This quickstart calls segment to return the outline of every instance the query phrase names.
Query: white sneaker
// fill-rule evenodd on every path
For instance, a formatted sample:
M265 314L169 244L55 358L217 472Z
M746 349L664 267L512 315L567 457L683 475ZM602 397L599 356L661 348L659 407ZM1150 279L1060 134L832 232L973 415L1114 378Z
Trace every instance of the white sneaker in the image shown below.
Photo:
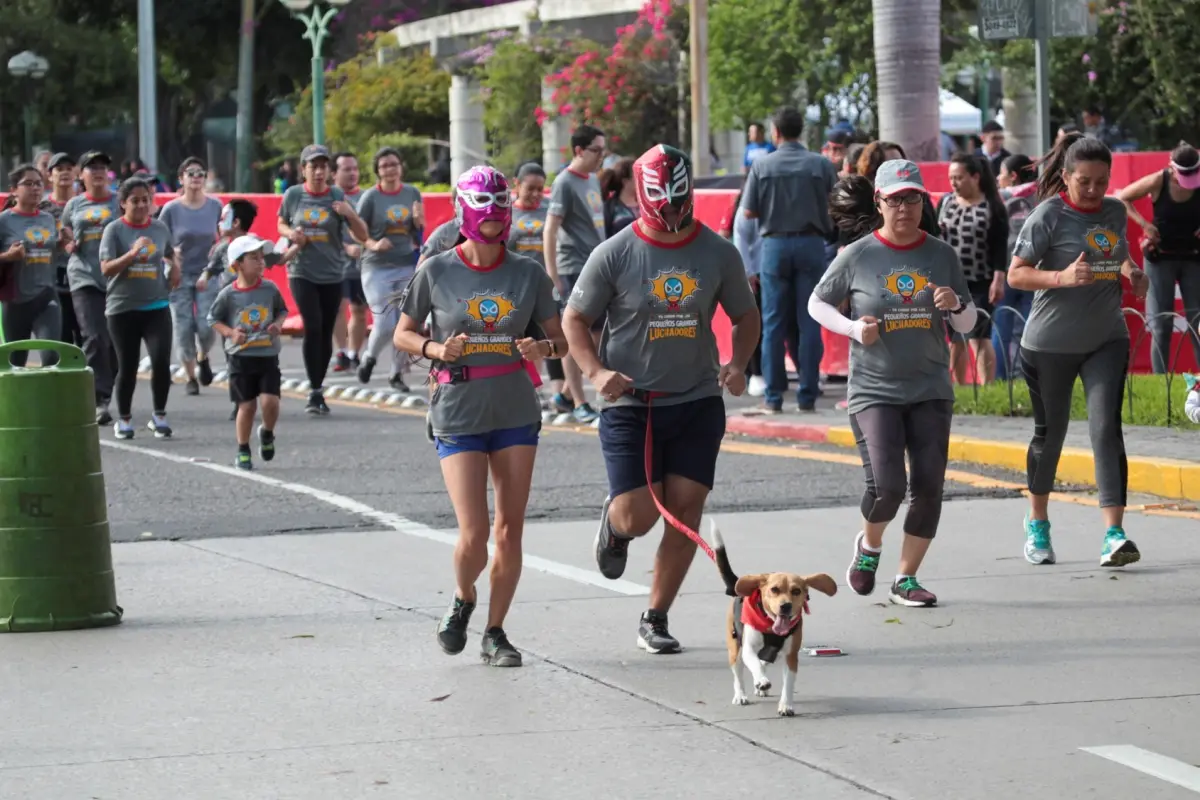
M114 434L117 439L122 439L126 440L134 438L134 428L131 421L118 419L114 424Z
M147 428L153 432L156 438L161 439L170 438L173 433L165 415L159 415L155 414L148 423Z
M764 396L767 386L765 379L761 376L756 375L749 378L747 391L749 395L756 397Z

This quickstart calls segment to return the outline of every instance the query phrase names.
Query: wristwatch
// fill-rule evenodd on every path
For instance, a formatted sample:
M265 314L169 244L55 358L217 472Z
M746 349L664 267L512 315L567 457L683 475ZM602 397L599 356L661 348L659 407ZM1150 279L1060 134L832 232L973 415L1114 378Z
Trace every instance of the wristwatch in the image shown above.
M960 305L956 308L951 310L950 314L951 313L955 315L959 315L964 312L967 306L960 301Z
M548 358L557 358L558 353L556 343L552 340L548 339L544 340L548 346Z

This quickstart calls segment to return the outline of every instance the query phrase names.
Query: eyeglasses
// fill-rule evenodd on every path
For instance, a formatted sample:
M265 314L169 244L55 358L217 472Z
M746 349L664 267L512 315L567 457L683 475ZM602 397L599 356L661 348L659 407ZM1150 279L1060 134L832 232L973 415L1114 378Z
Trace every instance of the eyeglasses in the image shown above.
M513 201L508 191L503 191L494 193L484 192L460 192L456 196L467 206L476 210L484 210L494 205L501 208L508 208Z
M586 150L584 151L600 154L604 152L605 148L600 146L590 146L584 149Z
M185 176L191 178L202 178L206 177L207 171L197 168L185 170Z
M898 208L902 205L917 205L922 203L924 198L922 194L918 192L905 192L900 194L883 197L884 203L891 208Z
M39 180L22 180L17 183L17 186L27 188L44 188L44 183Z

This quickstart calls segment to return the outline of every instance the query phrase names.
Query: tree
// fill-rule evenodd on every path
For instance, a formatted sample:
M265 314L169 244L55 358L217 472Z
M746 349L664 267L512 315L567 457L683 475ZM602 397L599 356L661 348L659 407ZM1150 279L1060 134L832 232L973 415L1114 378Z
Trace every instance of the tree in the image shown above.
M873 0L873 17L879 117L879 138L900 144L912 160L935 161L939 154L940 128L940 73L941 53L938 39L929 35L930 31L940 30L941 6L939 0Z

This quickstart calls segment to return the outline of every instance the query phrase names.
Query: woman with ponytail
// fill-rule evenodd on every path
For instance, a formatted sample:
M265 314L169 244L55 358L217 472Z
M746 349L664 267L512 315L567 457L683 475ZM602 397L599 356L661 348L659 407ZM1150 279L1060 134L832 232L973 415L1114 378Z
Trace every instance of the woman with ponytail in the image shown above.
M1129 279L1137 297L1146 295L1148 278L1129 258L1126 209L1120 199L1105 196L1110 181L1112 154L1103 143L1076 133L1065 136L1043 160L1044 168L1038 183L1039 206L1028 216L1016 243L1007 279L1014 288L1035 291L1032 311L1022 335L1020 356L1029 391L1034 418L1034 434L1028 450L1027 473L1031 507L1024 524L1026 561L1035 565L1056 563L1051 541L1048 503L1067 430L1076 379L1083 380L1101 511L1105 526L1100 565L1115 568L1139 561L1140 553L1123 529L1128 473L1121 418L1125 378L1128 371L1130 340L1122 309L1122 275Z

